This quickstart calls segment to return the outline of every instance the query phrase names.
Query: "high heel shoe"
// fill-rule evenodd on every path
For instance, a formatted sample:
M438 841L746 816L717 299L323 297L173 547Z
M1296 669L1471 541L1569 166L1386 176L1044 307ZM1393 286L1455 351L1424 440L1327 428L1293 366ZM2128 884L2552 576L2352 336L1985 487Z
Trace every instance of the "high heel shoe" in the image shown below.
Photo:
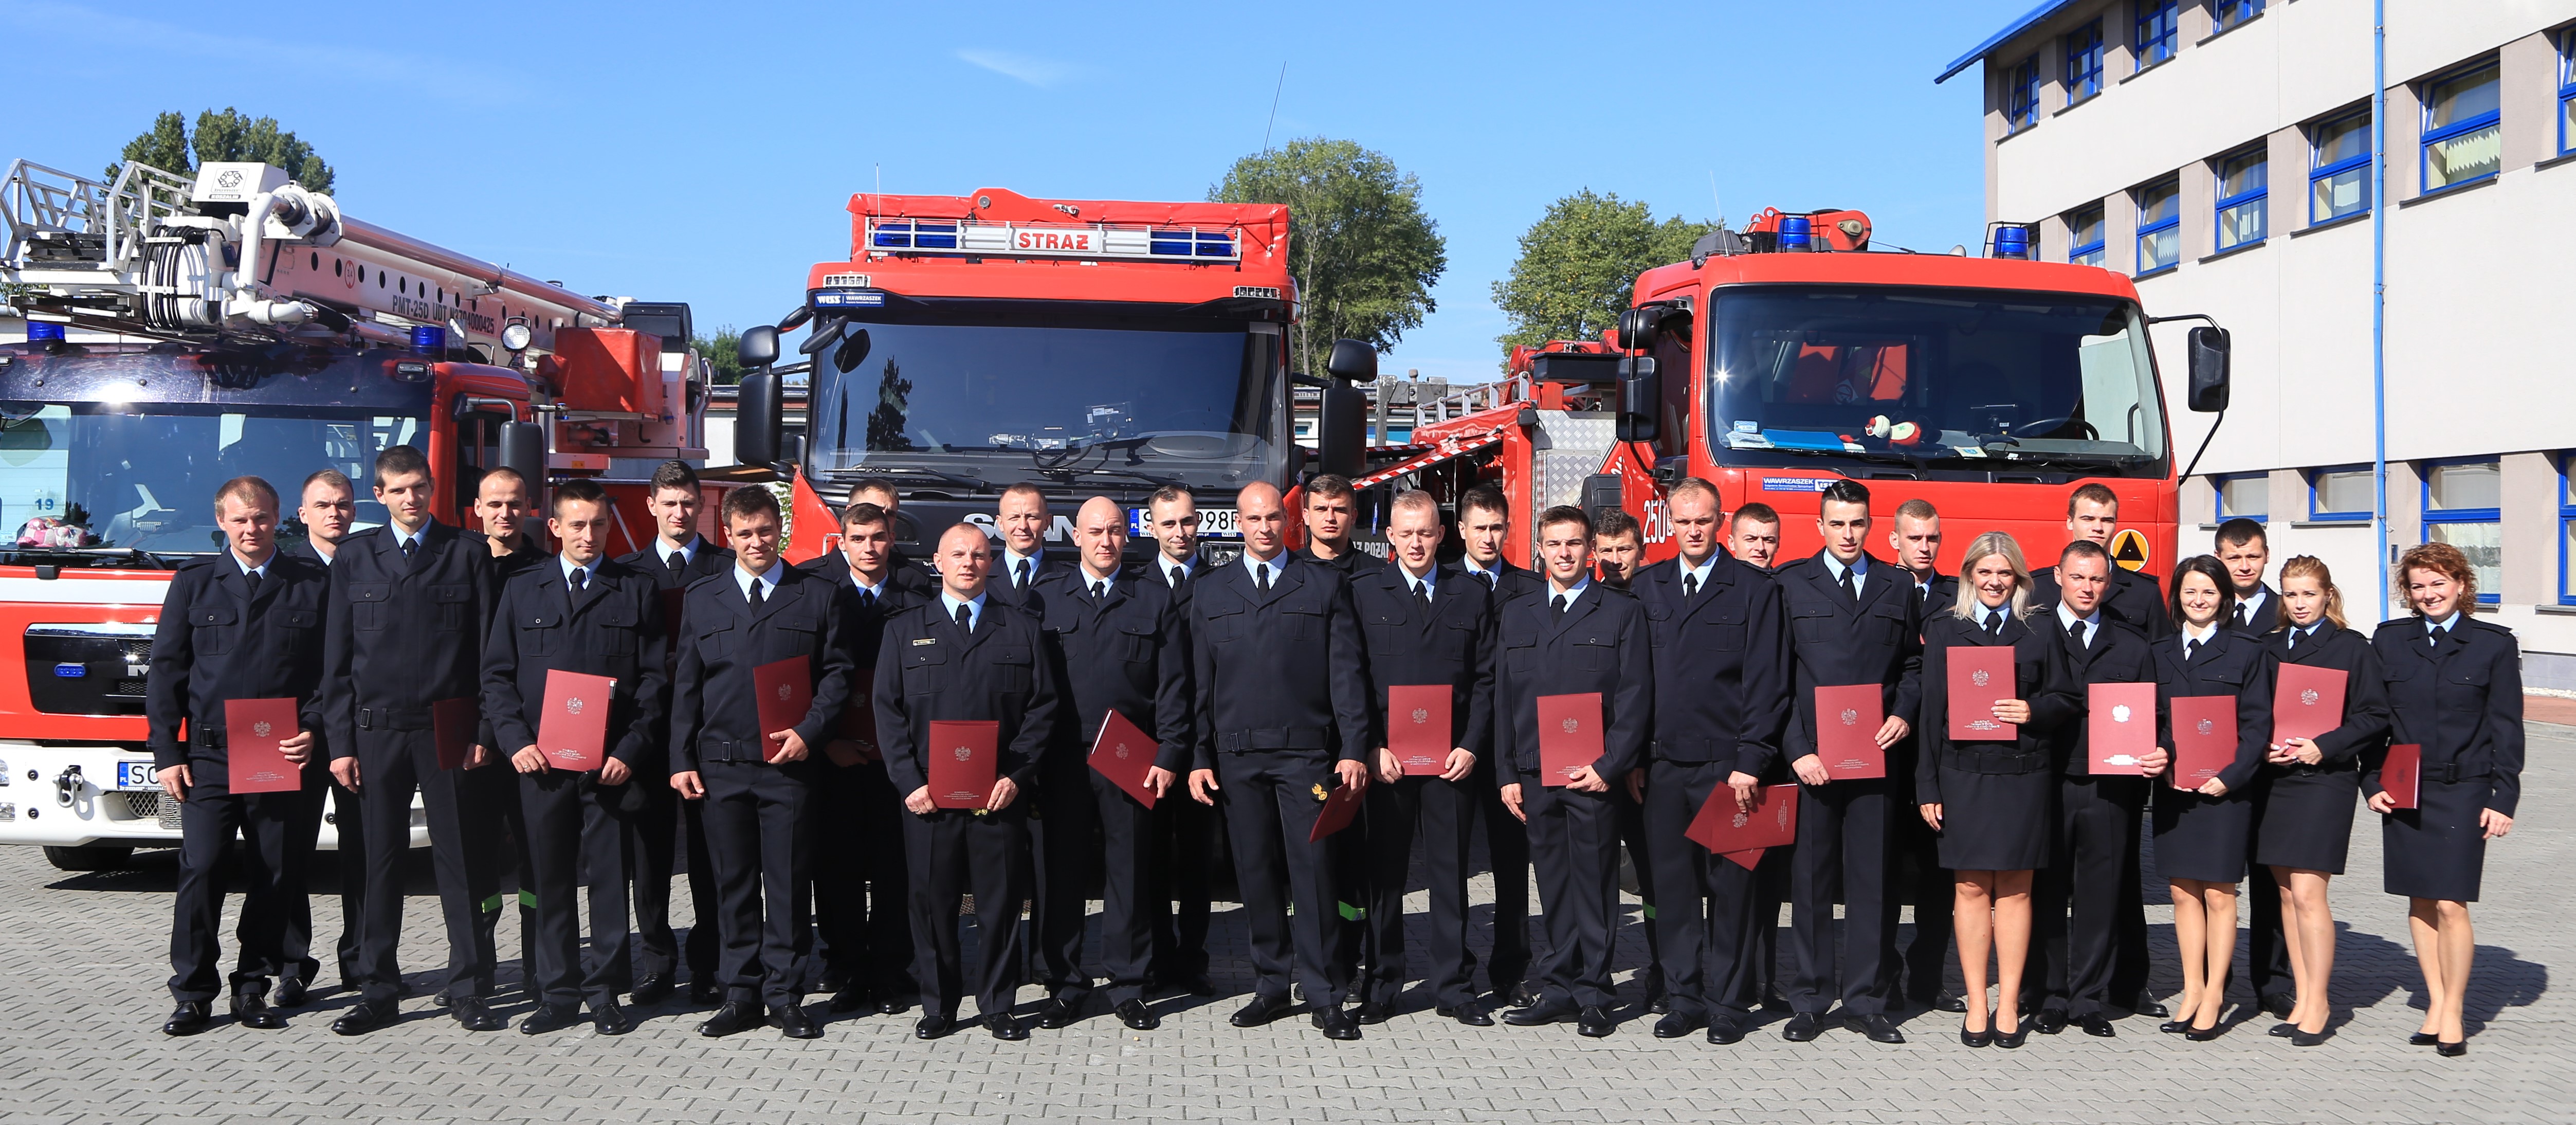
M2227 1025L2223 1023L2214 1023L2210 1027L2205 1029L2194 1027L2184 1032L2185 1039L2192 1042L2206 1042L2215 1040L2223 1034Z
M2410 1035L2408 1041L2410 1046L2436 1046L2439 1042L2438 1036L2434 1033L2418 1032Z
M1989 1046L1994 1040L1994 1034L1991 1029L1984 1031L1969 1031L1963 1022L1960 1034L1962 1044L1970 1048L1983 1048Z
M2297 1025L2292 1022L2280 1022L2269 1029L2267 1034L2277 1037L2291 1037L2297 1030Z
M2309 1047L2320 1046L2333 1036L2332 1030L2322 1029L2314 1033L2294 1030L2289 1037L2293 1047Z
M2436 1040L2436 1053L2442 1057L2450 1058L2463 1057L2466 1053L2465 1040L2454 1042Z
M2024 1045L2031 1031L2030 1023L2017 1020L2020 1026L2014 1031L2009 1033L1994 1031L1993 1040L1996 1046L2005 1049L2017 1049Z
M2161 1033L2174 1034L2181 1034L2188 1033L2193 1027L2188 1020L2176 1019L2178 1020L2169 1020L2158 1025L2158 1029Z

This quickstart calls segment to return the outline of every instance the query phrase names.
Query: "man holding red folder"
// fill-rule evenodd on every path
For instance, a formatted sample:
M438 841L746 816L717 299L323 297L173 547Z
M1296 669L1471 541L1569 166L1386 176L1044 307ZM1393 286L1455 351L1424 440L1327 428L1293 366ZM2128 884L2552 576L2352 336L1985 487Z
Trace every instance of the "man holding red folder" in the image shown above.
M1159 802L1187 767L1191 734L1187 641L1178 596L1165 581L1121 572L1127 539L1127 511L1108 496L1085 500L1074 521L1077 567L1052 571L1038 582L1033 608L1041 617L1047 656L1062 691L1060 722L1037 774L1041 822L1035 826L1038 892L1035 922L1044 984L1052 996L1036 1022L1045 1029L1074 1023L1094 984L1081 962L1089 888L1096 868L1104 875L1100 948L1113 1008L1126 1027L1151 1031L1160 1021L1146 1006L1145 993L1153 953L1150 899L1160 864L1153 808L1089 763L1089 754L1113 712L1155 742L1129 752L1152 754L1141 783Z
M925 1040L952 1032L964 982L957 913L960 894L973 894L979 941L974 975L980 1016L994 1039L1025 1040L1029 1031L1011 1014L1026 955L1020 908L1030 889L1026 789L1034 780L1058 721L1059 691L1038 618L989 594L990 553L982 530L961 522L942 533L935 557L943 583L937 599L909 606L887 621L875 662L874 708L888 775L906 796L905 843L912 899L913 969L924 1011L914 1033ZM934 787L944 774L962 775L988 787L979 805L954 780ZM984 731L982 744L937 736L950 725ZM1039 595L1032 588L1022 604L1034 604Z
M895 612L931 594L930 580L894 555L894 512L863 497L843 507L839 548L801 567L834 583L847 647L855 663L850 700L842 725L821 755L813 894L818 935L824 943L823 988L834 992L828 1007L835 1014L864 1010L891 1016L907 1008L913 991L908 968L913 951L902 827L902 796L888 776L875 735L871 692L875 660L885 621ZM853 495L892 499L890 483L863 481L853 487Z
M748 1030L766 1022L790 1038L818 1038L820 1030L802 1008L804 969L812 938L808 905L814 753L837 729L849 692L850 663L830 582L787 566L779 556L781 520L775 496L764 487L743 487L727 493L718 514L736 561L729 573L699 580L687 590L672 694L669 783L684 799L705 801L701 816L717 878L722 949L718 972L725 1002L698 1030L710 1038ZM806 701L798 713L782 714L781 699Z
M561 548L553 566L526 566L503 585L484 659L483 704L500 745L512 753L536 908L528 989L541 1003L519 1028L532 1035L573 1025L587 1000L597 1031L621 1036L635 1027L616 999L629 987L627 907L632 865L626 842L631 814L642 808L643 788L634 781L639 764L651 758L664 697L664 639L657 587L651 576L602 558L613 501L595 482L575 479L555 487L549 528ZM576 893L586 891L593 923L585 957ZM606 692L565 688L574 676L606 678Z
M145 696L150 745L165 796L181 805L182 837L171 946L173 1013L162 1029L168 1035L192 1035L207 1028L222 982L217 975L225 858L237 833L249 843L239 865L247 889L237 931L238 963L231 977L233 1014L242 1027L282 1029L285 1019L266 1002L271 978L283 972L289 834L301 806L304 768L314 757L315 731L320 730L321 634L329 578L327 568L309 559L280 556L273 540L281 503L273 488L257 476L227 481L214 496L215 517L228 549L184 564L170 582L156 628ZM245 729L231 729L229 714L262 714Z

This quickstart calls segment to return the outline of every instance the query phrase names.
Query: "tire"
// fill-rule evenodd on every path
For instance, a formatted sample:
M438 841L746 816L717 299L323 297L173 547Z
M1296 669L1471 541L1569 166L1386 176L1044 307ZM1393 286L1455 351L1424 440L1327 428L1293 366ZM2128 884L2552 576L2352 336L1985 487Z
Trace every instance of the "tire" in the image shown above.
M123 867L134 850L132 846L93 845L89 846L45 846L43 850L48 861L59 870L70 872L89 872L115 870Z

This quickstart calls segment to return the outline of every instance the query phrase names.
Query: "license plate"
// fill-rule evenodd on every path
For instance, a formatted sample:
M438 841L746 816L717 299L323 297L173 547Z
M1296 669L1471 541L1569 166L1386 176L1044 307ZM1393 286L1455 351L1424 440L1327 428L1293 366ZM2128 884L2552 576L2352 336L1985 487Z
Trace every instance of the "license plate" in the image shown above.
M1202 508L1198 510L1199 520L1199 533L1203 536L1216 536L1235 537L1240 535L1236 509L1220 508Z
M120 761L117 765L117 789L121 791L134 790L158 790L160 786L157 777L157 767L154 763L145 761Z

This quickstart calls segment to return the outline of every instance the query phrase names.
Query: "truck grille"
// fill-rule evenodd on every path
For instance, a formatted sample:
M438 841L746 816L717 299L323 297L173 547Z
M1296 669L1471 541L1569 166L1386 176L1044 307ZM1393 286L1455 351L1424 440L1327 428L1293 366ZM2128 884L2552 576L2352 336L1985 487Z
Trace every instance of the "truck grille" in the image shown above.
M154 820L161 829L175 831L181 828L181 803L164 799L163 795L155 793L129 792L118 795L124 800L130 819Z
M144 623L39 623L28 626L23 640L30 701L39 713L112 716L142 715L145 707L145 679L138 673L150 660L155 625Z

